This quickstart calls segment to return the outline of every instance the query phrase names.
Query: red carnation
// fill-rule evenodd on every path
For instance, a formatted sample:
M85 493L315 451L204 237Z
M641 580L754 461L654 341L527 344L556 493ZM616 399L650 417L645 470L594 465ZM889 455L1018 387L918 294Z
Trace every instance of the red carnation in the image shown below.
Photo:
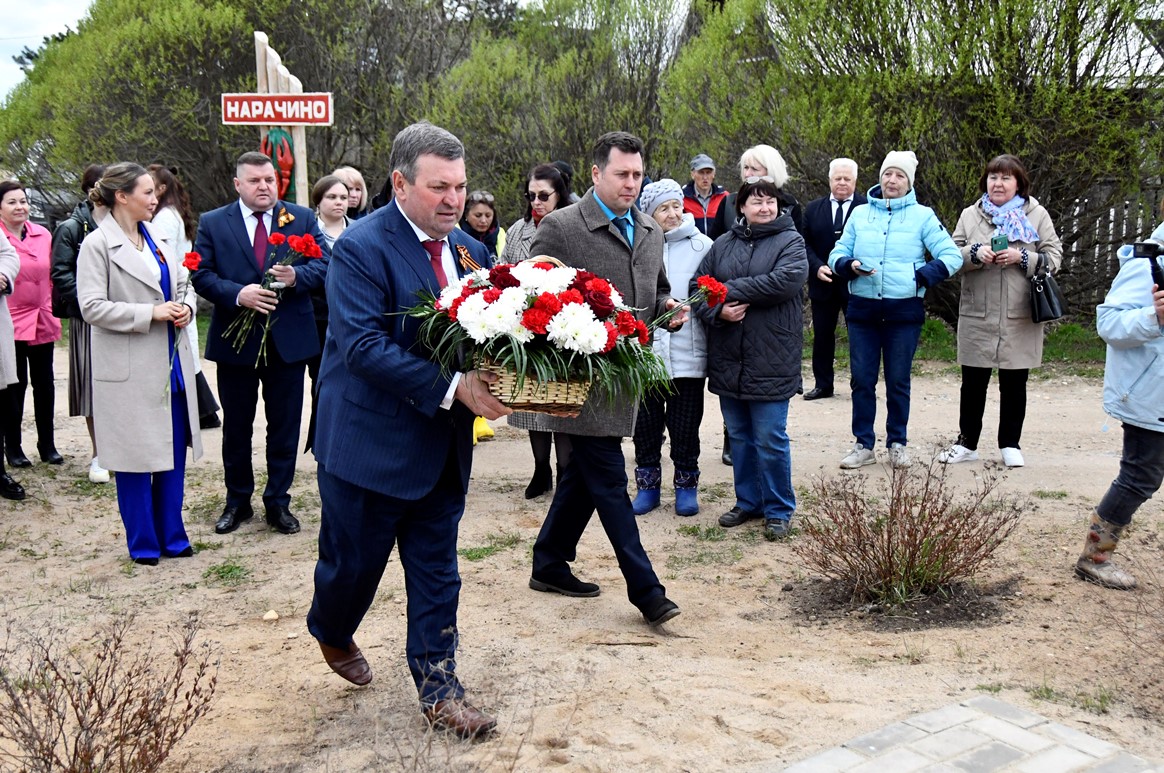
M466 296L462 295L455 299L454 299L449 308L448 315L451 320L456 321L459 307L464 301Z
M523 312L522 325L527 329L538 334L545 334L547 331L547 326L553 316L545 310L534 307Z
M286 238L287 243L292 251L302 253L303 251L303 238L297 235L293 235Z
M707 293L707 304L710 306L716 306L722 303L726 300L728 289L725 285L709 275L702 275L697 280L697 286Z
M635 327L638 334L638 342L644 346L650 344L650 333L645 323L640 320L636 320Z
M599 319L603 319L614 313L615 309L614 303L608 291L604 293L600 292L589 291L584 296L587 303Z
M627 336L633 335L637 332L635 316L628 311L619 311L616 316L615 322L620 335Z
M559 300L564 304L569 303L576 303L581 304L585 302L581 293L575 289L571 288L558 295Z
M549 271L557 267L555 264L547 262L538 262L533 264L536 268Z
M286 242L287 238L284 234L276 232L272 234L268 237L268 243L273 246L279 246Z
M602 278L595 278L586 282L585 287L588 290L593 292L610 294L611 290L611 284Z
M513 287L519 287L520 283L516 278L512 276L511 267L507 265L493 267L489 273L489 281L493 286L501 289L505 289Z
M183 266L192 272L198 270L202 259L199 253L195 252L187 252L184 257Z
M534 307L548 312L551 316L561 311L562 303L557 296L551 293L544 292L535 300Z
M300 241L300 246L297 251L311 259L317 259L322 257L322 250L311 234L305 234Z
M619 334L615 325L610 322L604 322L608 336L606 346L602 349L602 353L607 353L613 350L616 346Z
M484 299L487 304L492 303L501 298L502 290L495 288L490 288L484 291L483 296Z

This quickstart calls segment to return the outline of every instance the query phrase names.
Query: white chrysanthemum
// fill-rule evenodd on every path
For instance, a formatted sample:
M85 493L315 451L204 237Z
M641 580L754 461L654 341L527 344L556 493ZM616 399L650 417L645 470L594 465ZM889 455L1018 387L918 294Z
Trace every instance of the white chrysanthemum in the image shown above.
M482 293L475 293L464 300L458 308L457 315L457 322L476 343L481 344L486 342L491 336L489 330L490 322L486 315L488 309L490 305L486 303Z
M510 332L513 328L520 325L522 315L525 309L525 298L523 293L515 288L510 288L502 293L501 297L489 304L482 313L486 335L491 338L495 336ZM510 290L514 291L517 295L511 294Z
M604 324L597 320L589 306L585 304L567 303L558 314L554 315L547 326L548 339L563 349L574 351L584 354L592 354L600 352L605 348L607 341L607 331Z
M577 273L575 269L566 267L555 267L549 270L538 268L533 263L518 263L512 267L511 274L519 281L526 292L536 296L543 292L558 293L565 291L575 279Z
M624 300L622 296L612 285L611 288L611 297L616 309L619 310L627 308Z
M467 276L455 280L446 285L441 291L438 298L440 308L447 310L455 300L459 297L471 276Z

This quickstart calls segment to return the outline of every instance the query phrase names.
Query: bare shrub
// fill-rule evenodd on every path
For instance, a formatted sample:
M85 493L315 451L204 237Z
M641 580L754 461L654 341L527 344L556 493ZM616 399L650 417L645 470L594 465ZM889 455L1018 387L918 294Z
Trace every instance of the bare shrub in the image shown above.
M209 646L194 646L199 624L192 615L176 636L170 662L142 644L132 616L122 616L99 631L89 656L61 641L60 633L52 629L17 637L10 619L0 656L0 770L84 773L115 771L133 773L158 770L175 745L208 710L217 686L217 666L211 664Z
M806 537L798 552L807 564L850 587L854 598L895 605L948 589L954 581L973 577L1017 526L1025 501L997 492L1000 477L996 469L988 467L975 481L973 490L955 491L947 479L945 467L931 460L928 468L916 467L893 471L872 485L868 475L858 474L815 479L800 526Z

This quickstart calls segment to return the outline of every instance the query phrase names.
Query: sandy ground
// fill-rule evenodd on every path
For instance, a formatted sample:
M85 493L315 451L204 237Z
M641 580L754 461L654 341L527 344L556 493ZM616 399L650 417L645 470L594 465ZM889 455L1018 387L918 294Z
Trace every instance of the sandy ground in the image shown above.
M499 544L502 549L479 560L462 560L459 672L474 701L500 717L500 733L487 743L470 744L425 732L403 657L405 627L402 571L394 560L357 638L376 673L371 687L355 689L328 670L306 628L320 515L311 457L301 457L291 505L305 527L294 537L270 532L259 517L225 538L212 533L222 502L219 430L203 432L207 455L188 470L187 528L200 553L152 568L129 565L112 486L92 487L85 479L89 446L82 421L64 418L64 352L58 358L58 447L69 459L62 469L40 464L18 473L31 498L0 504L0 573L7 619L35 629L53 623L75 643L92 642L95 628L113 615L137 613L136 640L165 654L174 628L195 612L221 665L213 711L176 747L168 771L561 770L727 770L761 762L775 770L870 729L986 691L1151 758L1164 759L1164 732L1152 717L1143 670L1127 669L1130 645L1112 624L1159 587L1128 595L1099 590L1071 577L1088 510L1101 496L1117 469L1121 432L1101 411L1101 383L1067 376L1033 380L1024 446L1028 467L1006 474L1003 490L1035 497L1018 530L977 583L978 597L935 624L924 611L888 618L829 602L825 580L798 559L799 536L782 543L763 542L753 522L713 542L679 531L679 526L710 526L732 504L731 469L721 464L718 402L709 396L703 428L703 513L687 520L674 516L670 486L664 486L664 507L639 520L644 544L682 615L655 633L630 604L608 542L595 519L583 537L574 571L604 588L596 599L572 599L528 590L529 552L550 498L522 499L532 464L526 435L496 422L497 438L478 447L460 541L463 549ZM803 492L817 476L840 475L835 464L851 444L849 397L792 403L793 479ZM911 440L919 455L956 435L957 377L937 364L915 380ZM1121 552L1140 569L1160 565L1161 506L1145 506ZM251 571L239 585L226 585L206 573L227 562ZM982 456L998 458L992 442L998 407L988 406ZM956 485L969 487L982 462L953 469ZM24 448L35 448L29 399ZM857 474L885 476L879 465Z

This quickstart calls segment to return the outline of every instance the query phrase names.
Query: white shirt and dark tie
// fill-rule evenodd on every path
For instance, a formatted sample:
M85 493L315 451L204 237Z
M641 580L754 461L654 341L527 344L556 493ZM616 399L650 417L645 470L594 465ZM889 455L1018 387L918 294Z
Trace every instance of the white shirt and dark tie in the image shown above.
M853 205L853 196L841 201L830 196L830 203L832 207L834 232L839 236L843 229L846 215Z

